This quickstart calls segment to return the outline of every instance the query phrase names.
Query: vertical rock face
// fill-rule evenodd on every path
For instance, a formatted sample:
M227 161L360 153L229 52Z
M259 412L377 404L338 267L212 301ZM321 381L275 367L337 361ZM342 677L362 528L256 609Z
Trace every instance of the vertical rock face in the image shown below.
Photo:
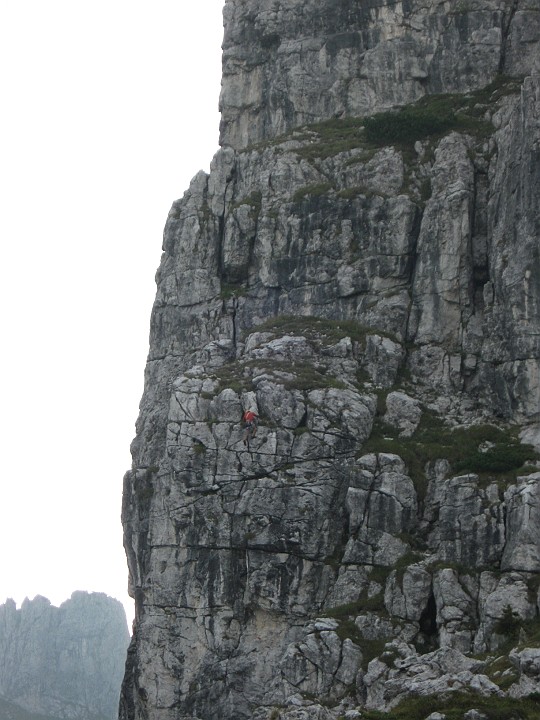
M33 601L25 600L19 610L11 599L0 607L0 696L26 710L48 716L77 720L109 720L117 715L119 694L129 637L124 609L118 601L98 593L76 592L57 609L46 598L38 596Z
M131 470L125 477L123 516L132 595L136 601L136 628L129 654L120 712L122 720L337 717L356 707L389 709L408 696L475 690L482 696L516 698L537 690L540 476L537 463L540 411L539 215L540 161L540 7L520 0L378 3L230 0L225 5L221 145L208 174L199 173L167 219L151 327L150 347ZM247 408L259 415L258 434L246 445L239 419ZM511 640L515 648L506 665L494 653ZM467 658L473 653L488 653L483 661ZM406 109L367 116L400 105Z
M222 124L221 141L238 149L274 137L295 127L335 117L365 115L413 102L427 94L464 92L484 87L502 70L514 76L527 73L535 56L540 26L535 5L512 0L476 0L472 2L404 0L400 2L386 2L382 0L354 3L349 0L280 0L227 0L225 7L225 34L223 48L223 86L221 98Z

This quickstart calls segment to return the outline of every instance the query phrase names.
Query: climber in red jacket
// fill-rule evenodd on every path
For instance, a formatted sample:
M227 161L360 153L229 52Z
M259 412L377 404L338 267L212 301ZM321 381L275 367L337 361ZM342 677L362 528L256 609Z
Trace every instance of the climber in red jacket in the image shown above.
M249 441L256 436L257 430L257 425L258 421L257 414L251 410L248 410L244 412L242 419L245 429L243 443L249 447Z

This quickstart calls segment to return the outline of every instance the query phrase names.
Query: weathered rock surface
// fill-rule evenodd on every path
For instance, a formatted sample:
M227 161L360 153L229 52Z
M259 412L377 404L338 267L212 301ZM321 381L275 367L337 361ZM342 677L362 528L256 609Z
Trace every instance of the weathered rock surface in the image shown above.
M129 636L124 609L119 602L101 593L76 592L57 609L44 597L38 596L32 600L25 600L19 610L11 599L0 607L0 697L27 711L56 718L79 720L110 720L116 716Z
M168 216L150 333L150 348L131 471L125 477L123 523L137 621L121 701L121 720L204 720L357 717L358 707L388 709L410 694L437 695L458 690L509 701L540 690L537 667L540 553L540 473L538 467L540 404L540 286L538 276L540 229L540 14L534 2L510 1L367 3L230 0L226 3L222 98L222 145L208 174L199 173ZM370 134L366 115L421 99L406 112L378 116L378 132L389 126L398 138ZM246 446L239 418L248 407L260 415L258 434Z
M225 35L223 47L223 84L221 98L222 142L238 149L276 136L298 126L312 123L332 117L366 115L415 101L427 93L464 92L487 85L500 70L513 75L527 74L533 64L540 37L540 24L535 3L486 0L464 3L429 1L351 3L328 0L310 0L300 3L296 0L227 0L225 7Z
M390 668L386 663L376 659L371 662L363 679L367 690L366 707L387 710L398 704L401 699L410 694L421 696L472 690L484 694L503 695L502 691L481 672L483 668L482 663L470 659L458 651L442 648L434 652L419 656L413 649L406 646L395 644L396 658Z

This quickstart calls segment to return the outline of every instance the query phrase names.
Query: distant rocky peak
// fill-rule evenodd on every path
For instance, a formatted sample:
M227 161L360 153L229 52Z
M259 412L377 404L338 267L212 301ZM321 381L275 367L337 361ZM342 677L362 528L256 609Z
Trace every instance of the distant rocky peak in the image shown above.
M113 720L117 714L118 700L129 636L124 608L120 602L104 594L77 591L57 608L47 598L38 595L31 599L26 598L18 610L13 599L0 606L0 697L24 711L63 720Z

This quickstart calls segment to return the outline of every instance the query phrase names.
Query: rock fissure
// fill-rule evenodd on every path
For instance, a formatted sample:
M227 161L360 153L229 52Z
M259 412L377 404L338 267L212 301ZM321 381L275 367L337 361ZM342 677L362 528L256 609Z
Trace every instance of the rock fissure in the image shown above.
M512 21L519 6L519 0L509 0L510 8L507 14L503 12L501 19L501 30L502 38L499 64L498 69L500 73L505 72L507 48Z

